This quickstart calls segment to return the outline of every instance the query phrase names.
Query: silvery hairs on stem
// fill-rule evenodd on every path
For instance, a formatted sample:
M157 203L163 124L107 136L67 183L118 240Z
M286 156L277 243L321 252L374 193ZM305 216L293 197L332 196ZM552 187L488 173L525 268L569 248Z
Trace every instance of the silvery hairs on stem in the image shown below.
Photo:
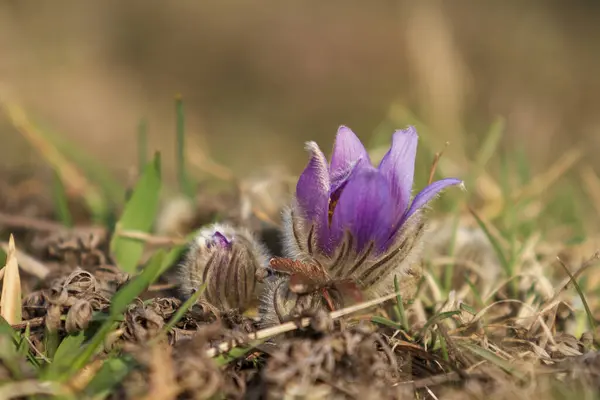
M264 245L257 240L249 230L222 224L214 224L201 229L189 245L185 255L177 266L176 277L180 294L184 297L188 297L206 282L206 287L200 298L216 307L221 311L238 310L242 312L252 304L260 289L260 281L267 273L266 267L269 259L269 255Z

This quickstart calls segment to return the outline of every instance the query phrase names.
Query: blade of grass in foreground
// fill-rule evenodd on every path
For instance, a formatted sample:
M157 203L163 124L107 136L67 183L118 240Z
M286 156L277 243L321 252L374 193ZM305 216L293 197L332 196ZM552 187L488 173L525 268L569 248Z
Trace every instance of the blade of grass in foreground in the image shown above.
M131 196L116 227L115 231L110 244L111 253L115 259L120 269L129 274L134 273L144 250L144 243L134 239L120 236L118 231L125 230L133 230L143 232L149 232L151 228L158 210L161 186L161 176L160 153L157 153L152 162L147 165L141 177L137 183Z
M20 366L20 357L18 353L14 342L15 332L9 323L4 318L0 316L0 359L2 363L10 372L15 379L18 379L22 377L22 372Z
M185 314L197 301L200 297L202 293L205 289L205 284L203 284L194 294L183 303L163 328L163 331L165 334L173 328Z
M122 381L134 367L136 363L130 356L124 356L123 357L111 358L105 361L100 369L84 389L84 394L89 397L95 400L100 400L105 398L111 393L112 389Z
M42 376L46 379L55 380L63 373L68 370L71 364L77 355L85 339L84 331L81 331L75 334L66 336L62 341L54 353L51 363L44 370Z

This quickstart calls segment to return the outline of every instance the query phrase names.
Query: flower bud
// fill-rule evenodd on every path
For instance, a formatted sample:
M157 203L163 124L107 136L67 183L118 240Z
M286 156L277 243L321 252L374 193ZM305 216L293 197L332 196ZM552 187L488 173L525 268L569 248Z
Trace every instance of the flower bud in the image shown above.
M215 224L201 230L190 244L187 253L178 267L177 279L181 294L185 297L189 296L204 284L207 284L201 298L223 311L236 310L242 311L250 306L258 289L259 280L264 274L268 259L266 249L254 237L248 230L220 224Z

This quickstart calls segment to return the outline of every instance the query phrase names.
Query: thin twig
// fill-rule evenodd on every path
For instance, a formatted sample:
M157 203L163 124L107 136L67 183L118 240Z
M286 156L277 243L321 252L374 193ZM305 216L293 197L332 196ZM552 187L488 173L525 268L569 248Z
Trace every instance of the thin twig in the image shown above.
M124 231L118 231L114 233L121 237L129 238L137 240L142 241L150 245L159 246L173 246L186 244L187 242L185 238L181 238L162 236L157 236L141 231L128 230Z
M434 177L440 159L443 154L445 149L449 146L450 142L446 141L448 142L445 142L445 148L435 154L431 169L430 168L430 173L428 183L429 186L433 181Z
M32 319L15 324L11 325L12 329L18 330L25 329L29 324L30 328L35 328L43 325L45 320L45 317L38 317Z
M289 322L263 329L249 335L249 340L259 340L266 339L284 333L309 326L311 322L311 318L303 318L298 322ZM372 300L351 306L340 310L334 311L329 314L330 318L335 319L372 307L394 298L398 293L394 292L385 296ZM217 354L227 352L240 344L236 341L221 342L216 348L212 348L206 351L207 357L215 357Z

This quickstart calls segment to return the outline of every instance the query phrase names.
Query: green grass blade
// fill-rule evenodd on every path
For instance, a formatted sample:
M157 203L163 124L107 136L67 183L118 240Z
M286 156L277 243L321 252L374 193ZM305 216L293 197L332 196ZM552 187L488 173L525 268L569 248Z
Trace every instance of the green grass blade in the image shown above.
M70 140L39 123L38 125L46 138L67 158L76 164L90 180L98 184L106 198L113 204L117 204L122 201L124 190L123 185L112 174L103 163L96 160L82 148Z
M145 232L149 232L152 227L154 220L158 210L161 186L161 178L160 155L158 152L153 161L146 166L142 175L137 183L131 196L116 227L116 231L112 238L110 245L111 253L117 262L118 266L125 272L130 274L134 273L143 252L144 247L144 243L137 240L119 236L117 232L125 230L131 230Z
M20 335L18 344L17 348L17 352L22 356L26 357L29 353L30 349L30 345L28 340L30 336L30 325L27 325L24 332ZM15 335L19 336L17 332L15 330Z
M141 119L138 126L137 146L138 154L138 173L141 174L147 164L148 145L147 132L147 123L146 119Z
M186 195L192 198L194 194L190 182L186 167L185 146L185 117L183 101L181 95L177 95L175 100L176 118L176 153L177 173L177 177L180 191Z
M404 330L403 326L401 324L380 316L372 316L370 320L374 323L378 324L392 328L396 330Z
M54 178L52 188L52 192L55 208L55 212L62 224L68 227L73 227L73 220L69 208L67 193L61 177L58 171L54 170Z
M465 273L464 276L465 281L471 290L473 294L476 301L480 307L485 307L485 303L479 292L479 291L475 285L470 279L467 273Z
M50 330L46 327L44 330L44 340L45 356L49 359L53 359L56 351L60 343L59 334L57 330Z
M473 353L477 355L483 359L488 361L502 369L508 373L522 380L526 378L525 374L519 371L515 368L507 361L501 358L495 354L490 351L483 348L475 344L466 342L456 342L461 347L467 349Z
M141 273L129 282L112 297L110 311L111 317L115 318L124 312L125 312L130 303L136 298L154 282L158 278L160 270L162 269L165 258L165 250L159 250L152 258Z
M91 340L85 345L83 347L74 358L68 370L63 373L58 379L59 381L63 382L67 380L76 373L86 366L89 361L98 350L106 337L118 324L110 320L106 320L95 333Z
M15 339L15 331L11 326L4 318L0 316L0 359L2 363L16 379L20 379L22 376L22 372L20 368L20 360L21 358L17 350Z
M257 346L261 344L267 340L265 339L258 339L250 342L249 346L245 347L237 347L227 352L217 356L214 359L218 366L223 366L243 356L254 349Z
M497 117L490 127L490 128L482 144L474 161L474 164L469 175L468 181L468 185L473 185L474 182L484 170L487 164L496 152L505 129L505 118Z
M471 214L473 215L477 223L484 233L492 245L499 258L500 261L504 269L507 273L508 277L512 276L510 269L510 263L506 256L502 247L495 237L491 233L487 225L477 214L474 210L470 209Z
M84 342L85 338L84 332L82 330L76 334L66 336L59 345L50 364L46 367L42 375L44 379L55 380L63 373L69 370L71 364L76 357L80 349Z
M181 319L185 314L197 301L205 289L206 284L203 284L194 294L183 303L163 328L163 333L168 333Z
M407 316L405 311L402 297L400 293L400 288L397 276L394 276L394 287L397 294L396 297L396 306L393 308L396 309L397 307L398 318L399 316L399 321L401 325L404 330L408 330L408 321Z
M443 320L451 317L455 315L459 315L461 311L448 311L446 312L442 312L437 314L428 320L423 327L419 332L417 335L419 337L423 337L424 333L435 323L437 323Z
M589 307L588 303L584 294L580 286L575 278L566 265L561 261L559 263L563 268L568 275L578 294L581 300L585 310L587 316L589 327L595 340L597 339L596 334L596 322L594 316Z
M452 233L449 245L448 257L453 257L454 255L460 220L460 208L457 202L454 213L455 215L452 227ZM446 294L450 293L452 287L452 283L454 275L454 269L455 263L453 262L445 266L444 275L444 289Z
M118 385L129 373L136 365L135 361L130 356L123 356L125 357L111 358L105 361L102 366L88 384L84 390L84 394L89 398L93 398L95 400L100 400L105 398L110 394L114 387Z

